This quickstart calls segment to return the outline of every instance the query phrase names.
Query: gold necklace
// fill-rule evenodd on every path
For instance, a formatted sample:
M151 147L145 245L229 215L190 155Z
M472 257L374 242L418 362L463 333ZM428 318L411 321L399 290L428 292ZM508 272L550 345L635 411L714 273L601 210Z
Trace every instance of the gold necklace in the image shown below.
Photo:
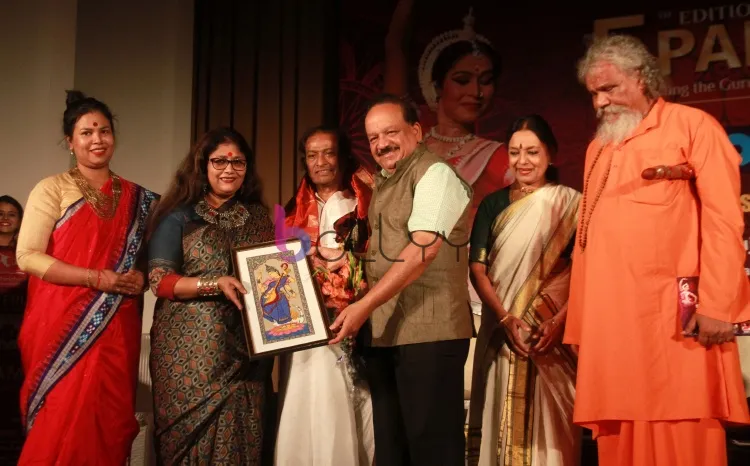
M514 202L534 192L538 188L529 186L517 186L517 185L513 187L512 186L510 196L511 202Z
M119 176L110 171L110 175L112 179L112 196L104 193L100 190L92 187L76 166L68 171L81 192L85 200L91 207L95 214L101 218L108 219L114 217L118 206L121 194L121 181Z

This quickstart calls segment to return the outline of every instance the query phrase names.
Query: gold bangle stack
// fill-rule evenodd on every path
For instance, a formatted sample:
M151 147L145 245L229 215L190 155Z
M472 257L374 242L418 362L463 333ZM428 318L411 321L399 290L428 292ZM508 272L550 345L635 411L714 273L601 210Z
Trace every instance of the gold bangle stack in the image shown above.
M221 290L219 289L218 284L219 277L215 276L210 276L208 277L199 277L197 287L198 296L202 297L205 296L215 296L221 294Z

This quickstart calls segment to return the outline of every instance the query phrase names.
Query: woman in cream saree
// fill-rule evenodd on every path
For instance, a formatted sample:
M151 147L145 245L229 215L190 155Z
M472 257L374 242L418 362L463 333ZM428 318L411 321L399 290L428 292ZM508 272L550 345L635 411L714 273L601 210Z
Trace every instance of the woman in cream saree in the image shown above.
M570 257L576 226L580 194L575 190L548 182L547 167L556 147L551 131L542 118L534 116L517 121L511 129L510 162L518 176L515 185L487 196L479 207L472 232L470 253L472 279L483 302L482 320L475 354L468 437L469 465L514 465L533 466L578 464L580 432L572 423L575 389L575 355L561 343L567 304L570 273Z

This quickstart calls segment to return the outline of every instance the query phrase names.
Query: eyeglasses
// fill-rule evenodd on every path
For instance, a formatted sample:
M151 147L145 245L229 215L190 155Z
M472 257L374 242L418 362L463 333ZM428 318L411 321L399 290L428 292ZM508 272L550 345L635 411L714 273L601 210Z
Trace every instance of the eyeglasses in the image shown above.
M219 170L224 170L228 164L231 164L234 170L239 172L245 170L248 162L244 159L238 159L217 158L213 158L209 160L214 169Z

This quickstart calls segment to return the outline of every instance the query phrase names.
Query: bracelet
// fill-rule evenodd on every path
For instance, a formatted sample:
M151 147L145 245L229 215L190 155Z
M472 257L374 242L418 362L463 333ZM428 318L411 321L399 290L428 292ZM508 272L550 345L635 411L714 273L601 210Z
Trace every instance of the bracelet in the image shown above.
M99 270L97 270L97 274L96 289L99 289L101 277L101 271Z
M506 315L499 321L500 325L504 325L505 322L511 317L512 317L510 313L506 313Z
M85 284L87 288L92 288L91 281L91 274L92 270L91 269L87 269L86 280Z
M215 276L210 277L199 277L197 285L197 292L199 297L208 296L215 296L221 294L221 290L219 289L218 284L219 277Z

